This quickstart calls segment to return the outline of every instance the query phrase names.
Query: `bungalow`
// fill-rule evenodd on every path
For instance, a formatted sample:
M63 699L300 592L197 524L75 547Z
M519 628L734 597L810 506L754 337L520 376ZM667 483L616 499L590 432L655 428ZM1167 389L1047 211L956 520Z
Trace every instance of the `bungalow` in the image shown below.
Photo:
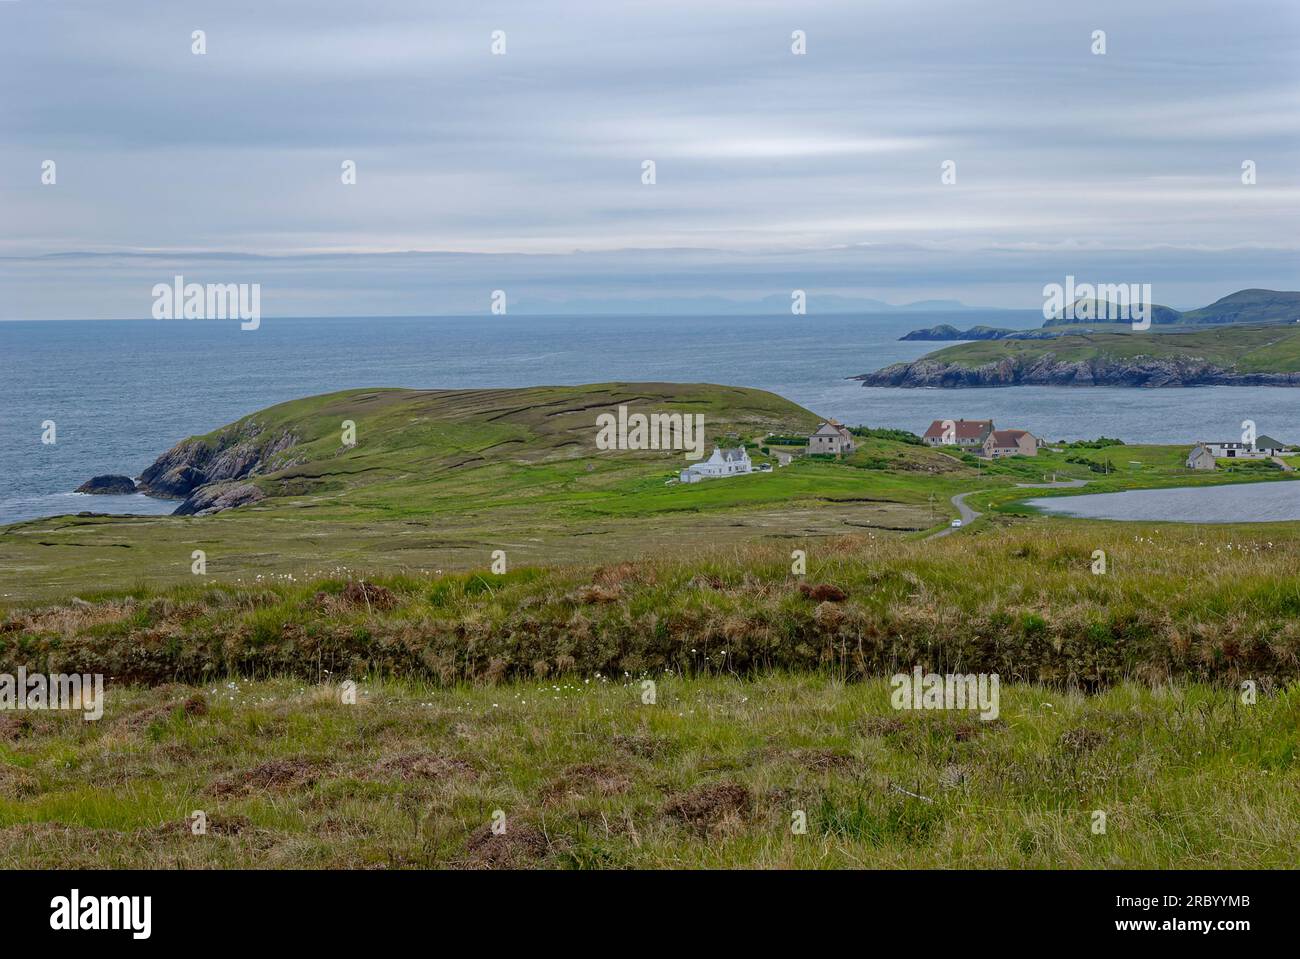
M982 447L994 429L993 420L960 420L934 420L922 437L924 442L930 446L951 445L976 450Z
M1295 446L1285 443L1267 435L1261 435L1256 438L1255 448L1269 456L1284 455L1289 455L1296 452Z
M851 453L855 448L854 438L852 433L844 426L834 419L830 419L819 426L815 433L809 437L807 450L808 454L828 454L837 455L843 453Z
M711 478L722 478L751 473L752 464L746 450L742 447L727 449L716 447L709 459L694 464L680 471L679 478L682 483L692 483Z
M1239 459L1256 459L1269 458L1272 454L1250 444L1239 442L1211 442L1203 443L1216 458Z
M1038 449L1042 442L1028 431L1016 429L993 430L985 440L982 449L982 456L993 459L1011 456L1036 456Z
M1212 471L1216 469L1216 458L1208 446L1203 443L1197 443L1188 456L1186 462L1186 467L1190 469Z

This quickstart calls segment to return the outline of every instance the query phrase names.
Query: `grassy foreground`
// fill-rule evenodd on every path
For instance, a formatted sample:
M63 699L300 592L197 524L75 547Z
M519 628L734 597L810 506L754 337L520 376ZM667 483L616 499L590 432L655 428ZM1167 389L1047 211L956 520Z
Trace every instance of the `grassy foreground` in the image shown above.
M241 586L206 581L160 590L149 587L0 610L0 671L99 672L122 683L205 682L219 677L295 675L311 683L334 677L386 676L453 683L669 671L682 674L779 669L831 669L851 679L889 674L921 664L938 671L996 672L1005 680L1100 688L1130 679L1156 684L1172 677L1236 685L1242 679L1283 683L1300 677L1300 537L1290 524L1245 531L1229 527L1143 527L1036 520L1032 524L925 541L870 536L726 549L688 560L662 559L597 567L523 568L504 573L374 577L370 589L342 577L303 582L288 578ZM791 573L793 549L806 552L807 575ZM1105 553L1105 573L1093 573L1096 552Z
M1280 690L1244 707L1231 692L1194 686L1118 687L1096 697L1033 686L1003 686L1000 719L982 723L973 713L893 711L884 679L847 685L828 677L771 673L755 678L658 676L656 703L643 705L641 679L605 676L454 689L363 682L354 705L341 703L337 687L280 680L110 690L100 722L46 713L0 718L0 867L803 867L1288 868L1300 857L1299 689ZM187 818L198 809L207 817L207 834L193 835ZM1096 810L1106 813L1105 834L1093 832ZM505 835L491 832L493 815L504 816ZM791 829L801 811L807 832Z

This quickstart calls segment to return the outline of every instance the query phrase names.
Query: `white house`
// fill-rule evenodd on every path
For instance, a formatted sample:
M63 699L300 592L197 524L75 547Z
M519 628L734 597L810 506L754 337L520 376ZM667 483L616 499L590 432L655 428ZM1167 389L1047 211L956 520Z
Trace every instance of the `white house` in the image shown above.
M679 480L684 483L692 483L707 479L722 478L751 473L752 465L744 446L732 449L724 449L716 447L709 459L690 465L679 473Z
M1239 442L1201 442L1217 458L1242 459L1261 459L1292 452L1288 444L1283 443L1268 436L1259 436L1253 445Z

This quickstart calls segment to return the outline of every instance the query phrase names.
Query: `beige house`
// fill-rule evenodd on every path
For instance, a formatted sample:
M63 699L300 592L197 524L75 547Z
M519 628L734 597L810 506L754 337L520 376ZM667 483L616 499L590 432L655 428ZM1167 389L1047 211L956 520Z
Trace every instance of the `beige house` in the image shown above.
M1036 456L1041 443L1037 438L1027 431L1015 429L992 431L983 443L982 456L992 459L1014 456Z
M816 432L809 437L807 450L808 454L830 454L835 455L850 453L855 449L854 437L847 428L834 419L830 419L819 426Z
M921 439L929 446L953 445L964 449L979 450L995 428L992 420L934 420Z

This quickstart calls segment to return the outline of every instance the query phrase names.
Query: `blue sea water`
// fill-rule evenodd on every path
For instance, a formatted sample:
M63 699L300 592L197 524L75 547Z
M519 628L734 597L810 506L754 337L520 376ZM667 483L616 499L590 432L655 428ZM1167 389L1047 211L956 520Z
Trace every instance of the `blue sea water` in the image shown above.
M719 383L763 388L844 422L922 430L936 417L992 418L999 426L1024 428L1051 439L1116 436L1130 442L1179 443L1238 437L1243 419L1255 420L1259 432L1300 441L1300 390L1257 387L1162 389L1016 387L953 391L868 388L845 378L925 354L937 345L897 340L908 330L938 324L1030 327L1042 324L1035 311L966 311L955 313L898 313L823 316L677 317L551 317L517 316L263 319L259 330L241 331L238 321L100 321L0 322L0 524L67 512L171 512L176 503L139 496L85 496L71 492L93 474L120 473L135 476L174 443L275 403L311 394L356 387L472 388L638 380ZM41 423L55 421L58 442L43 446Z

